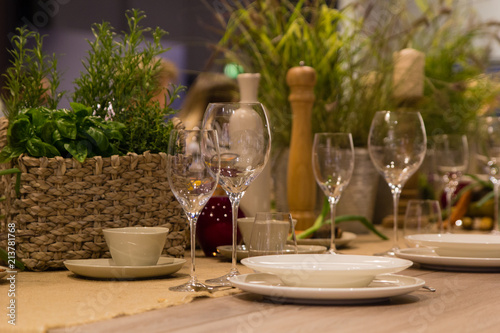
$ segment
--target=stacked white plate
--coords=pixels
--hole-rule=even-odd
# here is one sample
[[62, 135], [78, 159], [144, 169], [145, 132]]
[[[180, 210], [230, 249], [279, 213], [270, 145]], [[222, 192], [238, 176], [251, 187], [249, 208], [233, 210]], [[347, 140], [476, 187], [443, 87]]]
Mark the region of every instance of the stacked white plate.
[[419, 288], [424, 284], [423, 280], [416, 278], [390, 274], [404, 270], [412, 265], [411, 261], [395, 258], [368, 256], [320, 254], [298, 254], [296, 255], [284, 255], [253, 257], [241, 260], [242, 264], [253, 269], [255, 273], [233, 277], [231, 281], [233, 285], [243, 290], [260, 294], [270, 297], [310, 303], [354, 303], [379, 301], [393, 296], [406, 294]]
[[487, 271], [496, 270], [500, 270], [500, 235], [488, 234], [419, 234], [405, 237], [408, 241], [416, 246], [415, 248], [403, 249], [399, 250], [397, 254], [398, 257], [410, 260], [428, 267], [452, 270], [482, 270]]

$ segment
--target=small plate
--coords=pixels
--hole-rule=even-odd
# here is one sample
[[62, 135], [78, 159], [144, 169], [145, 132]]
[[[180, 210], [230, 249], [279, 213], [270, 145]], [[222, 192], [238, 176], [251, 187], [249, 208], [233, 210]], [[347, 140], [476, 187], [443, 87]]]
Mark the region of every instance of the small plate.
[[418, 234], [404, 237], [411, 243], [417, 245], [433, 248], [436, 254], [441, 256], [454, 257], [490, 258], [500, 258], [500, 235], [482, 234]]
[[[297, 252], [300, 254], [318, 254], [325, 253], [327, 249], [325, 246], [315, 245], [297, 245]], [[227, 258], [231, 259], [232, 255], [232, 245], [227, 245], [225, 246], [218, 246], [217, 249], [220, 254]], [[248, 257], [248, 251], [243, 246], [239, 245], [237, 247], [237, 260], [241, 260]], [[294, 254], [293, 246], [289, 245], [285, 248], [286, 254]]]
[[309, 254], [296, 254], [294, 255], [275, 255], [245, 258], [241, 260], [242, 264], [252, 269], [256, 272], [273, 274], [278, 275], [285, 285], [299, 287], [336, 288], [367, 287], [376, 275], [399, 272], [413, 265], [412, 261], [396, 258], [356, 255]]
[[440, 256], [435, 253], [433, 249], [419, 247], [421, 248], [411, 248], [401, 249], [396, 252], [396, 256], [400, 258], [407, 259], [426, 267], [435, 269], [457, 271], [479, 271], [483, 272], [494, 271], [500, 271], [500, 258], [482, 258], [460, 257], [450, 257]]
[[[297, 244], [300, 245], [319, 245], [324, 246], [328, 249], [330, 245], [330, 239], [328, 238], [309, 238], [305, 239], [297, 239]], [[343, 231], [342, 234], [341, 238], [336, 238], [335, 241], [335, 245], [338, 247], [343, 247], [347, 245], [357, 237], [355, 233]]]
[[263, 273], [248, 274], [235, 276], [229, 279], [233, 286], [245, 291], [259, 294], [272, 299], [276, 302], [286, 303], [291, 302], [296, 303], [319, 304], [359, 304], [372, 303], [384, 301], [394, 296], [404, 295], [419, 289], [425, 284], [424, 280], [413, 277], [389, 274], [377, 276], [367, 287], [359, 288], [315, 288], [293, 287], [285, 286], [279, 278], [275, 275]]
[[181, 259], [164, 257], [160, 257], [157, 265], [151, 266], [116, 266], [112, 259], [93, 259], [71, 260], [65, 260], [64, 263], [69, 270], [78, 275], [94, 278], [111, 279], [124, 279], [147, 278], [169, 275], [175, 273], [183, 266], [186, 261], [185, 259]]

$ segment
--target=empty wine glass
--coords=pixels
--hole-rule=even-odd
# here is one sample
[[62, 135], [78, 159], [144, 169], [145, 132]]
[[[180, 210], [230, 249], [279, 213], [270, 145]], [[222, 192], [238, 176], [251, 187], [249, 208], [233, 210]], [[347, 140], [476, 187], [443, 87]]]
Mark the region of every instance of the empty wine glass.
[[318, 133], [314, 136], [312, 156], [312, 165], [315, 178], [318, 184], [328, 199], [330, 205], [331, 219], [331, 224], [330, 247], [328, 253], [335, 253], [336, 249], [335, 244], [335, 216], [336, 206], [344, 189], [348, 184], [351, 178], [354, 167], [354, 151], [352, 137], [350, 133]]
[[167, 172], [170, 188], [185, 212], [189, 221], [191, 246], [191, 265], [190, 280], [186, 283], [168, 289], [175, 291], [194, 291], [209, 290], [208, 286], [198, 281], [195, 272], [195, 248], [196, 222], [203, 208], [214, 192], [218, 183], [220, 168], [219, 162], [220, 158], [217, 133], [213, 130], [172, 130], [169, 143], [168, 154]]
[[452, 221], [452, 199], [462, 176], [467, 170], [469, 158], [469, 154], [467, 138], [465, 135], [451, 134], [445, 134], [441, 135], [436, 135], [432, 137], [434, 154], [434, 161], [436, 165], [436, 170], [441, 177], [444, 183], [444, 190], [446, 194], [447, 209], [447, 231], [452, 233], [454, 221]]
[[372, 121], [368, 141], [368, 150], [372, 161], [375, 167], [381, 174], [389, 185], [393, 198], [393, 248], [379, 255], [385, 255], [394, 256], [399, 246], [398, 237], [398, 208], [400, 195], [403, 187], [407, 180], [418, 170], [426, 154], [427, 144], [426, 134], [423, 120], [419, 112], [387, 111], [377, 111]]
[[221, 169], [219, 183], [226, 192], [231, 202], [232, 210], [232, 265], [229, 273], [221, 277], [205, 281], [217, 285], [230, 285], [229, 278], [239, 274], [236, 264], [237, 260], [237, 217], [240, 201], [248, 187], [258, 176], [264, 168], [269, 158], [271, 146], [271, 133], [267, 114], [265, 109], [261, 103], [210, 103], [207, 108], [203, 121], [202, 128], [216, 130], [219, 138]]
[[494, 195], [494, 214], [493, 233], [500, 233], [499, 228], [500, 218], [499, 213], [500, 179], [500, 117], [485, 117], [480, 119], [478, 132], [479, 136], [477, 142], [478, 159], [482, 164], [489, 177], [489, 179], [493, 185]]

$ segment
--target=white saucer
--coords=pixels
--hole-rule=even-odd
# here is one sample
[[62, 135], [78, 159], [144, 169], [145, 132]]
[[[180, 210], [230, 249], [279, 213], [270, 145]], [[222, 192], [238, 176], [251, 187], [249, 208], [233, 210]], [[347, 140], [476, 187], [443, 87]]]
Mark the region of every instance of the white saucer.
[[[298, 254], [318, 254], [325, 253], [327, 249], [325, 246], [315, 245], [298, 245], [297, 250]], [[220, 254], [227, 258], [231, 259], [232, 253], [232, 245], [226, 245], [224, 246], [218, 246], [217, 249]], [[241, 245], [237, 245], [237, 261], [248, 257], [248, 250], [244, 249]], [[293, 246], [288, 246], [285, 250], [287, 254], [294, 254]]]
[[423, 247], [419, 248], [411, 248], [401, 249], [396, 252], [396, 256], [405, 259], [407, 259], [420, 264], [425, 267], [437, 269], [459, 271], [500, 271], [500, 258], [483, 258], [461, 257], [449, 257], [437, 255], [432, 249]]
[[[297, 244], [300, 245], [319, 245], [324, 246], [328, 248], [330, 247], [330, 239], [328, 238], [308, 238], [304, 239], [297, 239]], [[348, 243], [355, 239], [357, 237], [355, 233], [343, 231], [342, 234], [341, 238], [336, 238], [334, 242], [337, 248], [338, 247], [342, 247], [348, 245]]]
[[71, 260], [65, 260], [64, 263], [69, 270], [78, 275], [94, 278], [113, 279], [123, 279], [148, 278], [168, 275], [177, 272], [187, 260], [181, 259], [165, 257], [160, 257], [157, 265], [151, 266], [116, 266], [111, 259], [93, 259]]
[[229, 278], [232, 285], [241, 289], [241, 290], [263, 295], [276, 301], [284, 303], [292, 302], [296, 303], [325, 304], [357, 304], [378, 302], [386, 300], [391, 297], [407, 294], [422, 287], [425, 282], [421, 279], [413, 277], [389, 274], [379, 275], [368, 287], [356, 288], [318, 288], [292, 287], [284, 286], [281, 280], [275, 275], [263, 273], [255, 273], [253, 274], [240, 275]]

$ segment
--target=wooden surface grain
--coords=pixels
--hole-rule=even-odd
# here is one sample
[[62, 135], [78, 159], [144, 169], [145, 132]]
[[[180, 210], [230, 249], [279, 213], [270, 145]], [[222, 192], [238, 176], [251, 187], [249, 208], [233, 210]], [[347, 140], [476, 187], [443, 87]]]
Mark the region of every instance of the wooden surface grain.
[[[500, 273], [480, 273], [441, 271], [422, 269], [415, 266], [402, 272], [403, 275], [414, 276], [424, 279], [427, 285], [437, 288], [437, 292], [431, 292], [421, 289], [410, 294], [391, 298], [387, 301], [375, 304], [355, 305], [318, 305], [294, 304], [271, 301], [255, 294], [245, 292], [235, 295], [211, 299], [201, 298], [190, 303], [159, 310], [155, 310], [132, 316], [121, 317], [101, 322], [81, 326], [49, 330], [53, 333], [70, 332], [270, 332], [464, 332], [498, 332], [500, 327]], [[362, 236], [349, 248], [342, 251], [345, 253], [369, 254], [389, 247], [390, 243], [378, 241], [371, 236]]]

